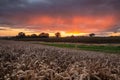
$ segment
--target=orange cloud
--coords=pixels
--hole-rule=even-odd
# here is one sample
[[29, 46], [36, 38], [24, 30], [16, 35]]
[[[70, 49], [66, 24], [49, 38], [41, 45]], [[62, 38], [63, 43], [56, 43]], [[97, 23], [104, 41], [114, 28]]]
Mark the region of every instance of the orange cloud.
[[[54, 33], [58, 31], [60, 32], [64, 32], [64, 36], [66, 33], [67, 35], [70, 34], [74, 34], [72, 35], [77, 34], [75, 35], [82, 33], [82, 34], [84, 33], [85, 34], [93, 32], [97, 32], [104, 31], [112, 27], [113, 27], [113, 26], [116, 22], [116, 18], [113, 16], [101, 16], [103, 17], [99, 16], [76, 16], [68, 18], [62, 17], [58, 17], [42, 16], [36, 16], [31, 18], [26, 22], [25, 23], [25, 24], [30, 26], [29, 28], [33, 30], [36, 30], [40, 32], [40, 31], [43, 32]], [[14, 32], [10, 31], [7, 32], [10, 33], [12, 36], [12, 33], [17, 34], [15, 33], [19, 32], [14, 30]], [[1, 33], [1, 36], [3, 32], [4, 34], [4, 36], [6, 31], [4, 32], [3, 30]], [[27, 26], [26, 28], [28, 28]]]
[[[114, 16], [101, 16], [103, 17], [99, 16], [77, 16], [69, 18], [58, 17], [54, 17], [44, 16], [40, 17], [36, 16], [38, 17], [34, 17], [29, 20], [28, 20], [27, 24], [30, 25], [35, 26], [37, 25], [38, 27], [37, 28], [44, 31], [48, 30], [52, 30], [53, 32], [56, 31], [62, 31], [74, 33], [87, 33], [92, 32], [103, 31], [108, 29], [112, 27], [113, 27], [114, 23], [115, 25], [116, 20]], [[32, 28], [34, 28], [33, 26]]]

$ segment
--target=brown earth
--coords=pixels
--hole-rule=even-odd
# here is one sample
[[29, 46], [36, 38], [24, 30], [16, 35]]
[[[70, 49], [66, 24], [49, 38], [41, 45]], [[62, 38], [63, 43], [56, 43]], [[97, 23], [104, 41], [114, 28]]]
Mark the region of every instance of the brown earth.
[[33, 44], [24, 42], [10, 41], [5, 41], [1, 40], [0, 43], [0, 80], [120, 80], [120, 55], [114, 54], [107, 54], [99, 52], [86, 51], [66, 49], [53, 47], [41, 45]]

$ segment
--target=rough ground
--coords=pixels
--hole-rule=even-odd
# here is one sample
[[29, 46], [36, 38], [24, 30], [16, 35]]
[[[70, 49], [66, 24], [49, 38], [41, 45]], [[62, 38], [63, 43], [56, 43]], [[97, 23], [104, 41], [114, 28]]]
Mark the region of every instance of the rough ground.
[[120, 55], [114, 54], [108, 54], [97, 52], [75, 50], [58, 48], [46, 46], [35, 44], [28, 43], [22, 42], [9, 41], [5, 41], [1, 40], [0, 43], [0, 80], [120, 80]]

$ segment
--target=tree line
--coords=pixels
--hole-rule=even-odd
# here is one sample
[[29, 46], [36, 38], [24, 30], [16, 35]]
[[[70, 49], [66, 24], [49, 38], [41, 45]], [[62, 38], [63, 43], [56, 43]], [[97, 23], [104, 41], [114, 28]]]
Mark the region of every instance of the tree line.
[[[50, 38], [49, 33], [45, 33], [43, 32], [38, 35], [36, 34], [27, 35], [23, 32], [19, 32], [17, 36], [15, 37], [18, 38], [49, 38], [49, 36]], [[60, 32], [56, 32], [55, 35], [56, 38], [60, 38], [61, 37], [61, 33]], [[94, 33], [90, 33], [89, 36], [90, 37], [94, 37], [96, 35]], [[70, 37], [75, 37], [73, 35]]]
[[[18, 38], [49, 38], [49, 36], [50, 38], [49, 33], [45, 33], [43, 32], [38, 35], [36, 34], [27, 35], [23, 32], [19, 32], [17, 36], [15, 37]], [[61, 34], [62, 33], [59, 32], [55, 33], [55, 37], [58, 38], [62, 37], [61, 36]]]
[[[50, 38], [49, 33], [45, 33], [43, 32], [38, 35], [36, 34], [26, 35], [24, 32], [20, 32], [15, 36], [12, 38], [49, 38], [49, 36]], [[88, 36], [75, 36], [74, 35], [68, 36], [66, 37], [72, 37], [70, 38], [79, 37], [86, 37], [90, 36], [88, 37], [97, 37], [95, 33], [90, 33], [89, 35], [88, 33]], [[56, 32], [55, 35], [56, 38], [60, 38], [61, 37], [61, 33], [60, 32]], [[110, 37], [120, 37], [120, 36], [107, 36]]]

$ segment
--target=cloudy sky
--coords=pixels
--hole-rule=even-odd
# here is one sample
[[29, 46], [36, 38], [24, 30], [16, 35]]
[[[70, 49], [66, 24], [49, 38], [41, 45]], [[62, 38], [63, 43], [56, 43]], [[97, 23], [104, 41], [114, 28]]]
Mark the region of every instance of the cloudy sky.
[[81, 34], [93, 33], [109, 35], [114, 33], [115, 34], [119, 34], [120, 32], [120, 0], [0, 0], [0, 36], [7, 36], [16, 35], [17, 33], [22, 31], [27, 33], [28, 34], [46, 32], [50, 33], [58, 32], [58, 31], [64, 34], [64, 35]]

